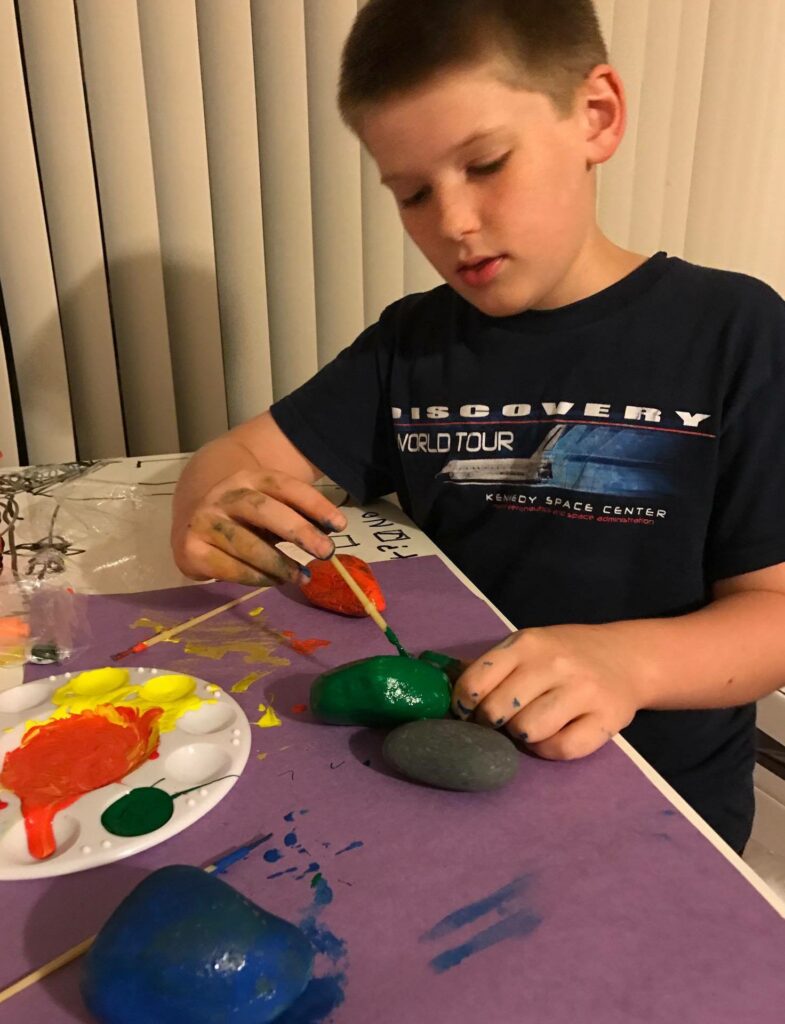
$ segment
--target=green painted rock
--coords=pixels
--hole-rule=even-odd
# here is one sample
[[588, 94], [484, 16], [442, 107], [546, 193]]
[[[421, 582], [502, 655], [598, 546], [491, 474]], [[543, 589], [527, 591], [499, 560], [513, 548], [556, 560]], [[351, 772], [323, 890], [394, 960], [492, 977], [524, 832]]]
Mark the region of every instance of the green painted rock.
[[330, 724], [388, 727], [427, 718], [443, 718], [450, 708], [451, 690], [447, 676], [441, 669], [425, 661], [394, 655], [382, 655], [361, 660], [327, 671], [314, 680], [310, 693], [310, 708], [316, 718]]
[[440, 788], [463, 791], [479, 791], [497, 789], [512, 780], [518, 768], [520, 754], [512, 742], [500, 732], [471, 723], [454, 720], [412, 722], [395, 729], [386, 737], [383, 747], [383, 758], [390, 767], [413, 780]]

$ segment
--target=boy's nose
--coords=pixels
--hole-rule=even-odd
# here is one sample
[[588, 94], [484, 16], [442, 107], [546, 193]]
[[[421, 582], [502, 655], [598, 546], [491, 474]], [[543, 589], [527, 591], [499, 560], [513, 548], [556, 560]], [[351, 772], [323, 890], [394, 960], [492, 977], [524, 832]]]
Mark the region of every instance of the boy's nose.
[[466, 235], [479, 230], [479, 216], [475, 206], [466, 196], [452, 196], [441, 200], [439, 214], [441, 235], [451, 240], [459, 241]]

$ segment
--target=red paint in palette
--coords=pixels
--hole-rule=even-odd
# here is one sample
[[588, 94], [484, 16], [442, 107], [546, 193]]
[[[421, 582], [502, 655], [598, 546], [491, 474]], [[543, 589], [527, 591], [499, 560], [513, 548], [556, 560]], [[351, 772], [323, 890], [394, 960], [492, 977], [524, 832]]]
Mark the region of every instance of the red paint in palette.
[[86, 793], [121, 779], [145, 761], [156, 748], [159, 736], [158, 719], [163, 712], [161, 708], [150, 708], [142, 714], [132, 707], [101, 705], [94, 709], [31, 727], [24, 735], [19, 746], [6, 754], [0, 774], [0, 786], [17, 794], [20, 799], [30, 854], [39, 860], [52, 856], [56, 848], [53, 826], [54, 816]]

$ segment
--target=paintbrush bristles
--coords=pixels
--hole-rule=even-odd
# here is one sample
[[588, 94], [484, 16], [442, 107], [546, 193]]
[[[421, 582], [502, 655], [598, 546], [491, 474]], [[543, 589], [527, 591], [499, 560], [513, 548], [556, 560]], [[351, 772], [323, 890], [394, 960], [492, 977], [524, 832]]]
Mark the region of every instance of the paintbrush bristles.
[[357, 598], [364, 609], [383, 633], [387, 632], [388, 628], [387, 624], [372, 601], [368, 597], [337, 556], [335, 554], [330, 558], [331, 563], [347, 584]]

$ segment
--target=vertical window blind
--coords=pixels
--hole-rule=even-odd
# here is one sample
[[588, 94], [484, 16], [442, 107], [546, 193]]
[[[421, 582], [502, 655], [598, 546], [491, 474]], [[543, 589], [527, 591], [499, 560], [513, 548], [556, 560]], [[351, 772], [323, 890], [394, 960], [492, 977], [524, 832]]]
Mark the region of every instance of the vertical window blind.
[[[297, 386], [347, 344], [395, 298], [439, 284], [437, 275], [402, 232], [393, 201], [381, 186], [373, 163], [338, 117], [335, 96], [340, 51], [359, 0], [0, 0], [0, 292], [6, 312], [0, 323], [7, 358], [0, 358], [0, 466], [15, 464], [21, 451], [33, 463], [190, 451]], [[785, 62], [785, 5], [781, 0], [595, 0], [603, 31], [626, 86], [631, 116], [625, 142], [599, 175], [598, 210], [601, 224], [615, 242], [643, 252], [665, 250], [693, 261], [749, 272], [785, 292]], [[22, 449], [11, 406], [14, 379], [21, 409]]]

